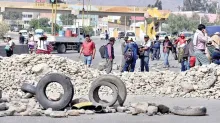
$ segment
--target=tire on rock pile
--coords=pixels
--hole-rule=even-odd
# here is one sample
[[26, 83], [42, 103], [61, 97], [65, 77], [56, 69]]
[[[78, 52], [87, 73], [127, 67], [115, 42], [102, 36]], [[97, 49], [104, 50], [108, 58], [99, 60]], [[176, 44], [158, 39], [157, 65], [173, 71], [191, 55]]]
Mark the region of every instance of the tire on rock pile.
[[[70, 78], [64, 75], [56, 73], [51, 73], [46, 75], [41, 79], [37, 85], [36, 92], [36, 96], [37, 100], [41, 105], [44, 109], [52, 108], [54, 110], [61, 110], [68, 106], [68, 104], [70, 104], [72, 100], [74, 93], [73, 85], [72, 84]], [[49, 84], [51, 83], [54, 82], [58, 83], [63, 87], [64, 93], [61, 98], [61, 99], [57, 101], [53, 101], [49, 100], [47, 96], [46, 95], [46, 89]]]
[[[116, 87], [118, 91], [117, 101], [120, 106], [124, 106], [123, 105], [125, 101], [127, 96], [127, 92], [126, 87], [123, 81], [119, 78], [115, 76], [111, 75], [104, 75], [102, 76], [97, 79], [92, 83], [91, 88], [92, 89], [93, 89], [93, 86], [95, 86], [99, 83], [110, 83], [116, 86]], [[89, 97], [90, 101], [96, 100], [94, 98], [95, 95], [97, 99], [98, 96], [99, 98], [98, 94], [94, 95], [94, 91], [92, 94], [92, 90], [91, 90], [90, 89]], [[97, 102], [96, 103], [100, 103], [98, 102]], [[96, 102], [92, 102], [94, 103]]]
[[175, 106], [171, 109], [171, 113], [176, 114], [174, 115], [187, 116], [205, 116], [207, 111], [208, 110], [204, 107], [183, 107]]
[[36, 87], [33, 85], [27, 83], [23, 83], [21, 87], [21, 90], [26, 93], [29, 93], [35, 95], [36, 93]]
[[[116, 103], [118, 96], [118, 92], [117, 87], [113, 84], [108, 82], [102, 81], [98, 83], [97, 83], [90, 88], [89, 94], [89, 98], [91, 102], [93, 102], [94, 105], [100, 105], [100, 104], [104, 107], [112, 106]], [[102, 101], [99, 96], [98, 93], [101, 86], [106, 86], [112, 89], [113, 93], [113, 99], [109, 102]]]

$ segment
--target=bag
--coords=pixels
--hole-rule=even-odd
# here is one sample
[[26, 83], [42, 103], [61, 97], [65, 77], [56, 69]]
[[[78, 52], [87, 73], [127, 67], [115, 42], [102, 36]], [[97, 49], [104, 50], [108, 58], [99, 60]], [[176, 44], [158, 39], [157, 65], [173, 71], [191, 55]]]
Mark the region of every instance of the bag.
[[133, 60], [133, 56], [134, 54], [132, 49], [130, 48], [128, 48], [128, 49], [124, 55], [125, 61], [128, 62], [132, 62]]
[[106, 58], [106, 45], [104, 45], [100, 47], [99, 50], [101, 58]]
[[10, 49], [10, 46], [8, 45], [6, 45], [4, 49], [7, 51], [11, 50]]

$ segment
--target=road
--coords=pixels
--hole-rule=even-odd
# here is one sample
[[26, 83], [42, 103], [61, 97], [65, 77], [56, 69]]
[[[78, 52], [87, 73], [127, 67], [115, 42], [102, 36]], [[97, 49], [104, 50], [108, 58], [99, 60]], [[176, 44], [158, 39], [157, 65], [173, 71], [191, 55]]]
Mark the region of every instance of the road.
[[[77, 117], [70, 117], [62, 119], [54, 119], [47, 117], [6, 117], [0, 118], [0, 123], [62, 123], [69, 123], [73, 122], [78, 123], [101, 123], [99, 122], [108, 123], [162, 123], [160, 122], [167, 123], [219, 123], [220, 119], [219, 115], [220, 113], [220, 109], [219, 100], [211, 100], [194, 98], [192, 99], [175, 98], [161, 97], [156, 98], [148, 96], [128, 96], [127, 101], [126, 99], [126, 104], [129, 104], [129, 102], [148, 102], [166, 105], [170, 107], [175, 106], [206, 106], [208, 111], [208, 115], [201, 117], [185, 117], [172, 115], [154, 116], [148, 116], [143, 114], [136, 116], [130, 116], [132, 115], [118, 113], [114, 114], [102, 114], [88, 115], [84, 115]], [[121, 44], [123, 40], [117, 40], [114, 46], [115, 50], [116, 57], [114, 61], [116, 64], [120, 64], [122, 56], [121, 53]], [[78, 58], [79, 54], [75, 51], [69, 51], [65, 54], [61, 54], [53, 53], [63, 57], [67, 57], [73, 60], [79, 61], [83, 61], [83, 58], [80, 59]], [[150, 68], [155, 68], [163, 70], [162, 66], [163, 62], [163, 56], [160, 61], [150, 61]], [[179, 64], [174, 60], [172, 56], [170, 56], [170, 62], [171, 66], [173, 66], [170, 70], [178, 72], [180, 71]], [[93, 40], [96, 44], [97, 49], [108, 42], [101, 40], [97, 37], [92, 37]], [[101, 59], [99, 52], [97, 51], [96, 56], [93, 62], [93, 67], [97, 67]], [[139, 61], [137, 61], [136, 70], [138, 70], [139, 65]], [[16, 38], [16, 34], [14, 37]]]

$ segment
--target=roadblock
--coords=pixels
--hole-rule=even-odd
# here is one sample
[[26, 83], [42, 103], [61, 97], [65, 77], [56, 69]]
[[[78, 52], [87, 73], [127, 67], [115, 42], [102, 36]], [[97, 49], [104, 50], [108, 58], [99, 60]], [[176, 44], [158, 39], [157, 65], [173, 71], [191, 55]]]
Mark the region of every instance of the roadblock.
[[[14, 49], [13, 54], [28, 54], [29, 53], [28, 46], [26, 45], [15, 45]], [[0, 56], [1, 56], [5, 57], [6, 55], [5, 48], [4, 50], [5, 46], [0, 46]]]

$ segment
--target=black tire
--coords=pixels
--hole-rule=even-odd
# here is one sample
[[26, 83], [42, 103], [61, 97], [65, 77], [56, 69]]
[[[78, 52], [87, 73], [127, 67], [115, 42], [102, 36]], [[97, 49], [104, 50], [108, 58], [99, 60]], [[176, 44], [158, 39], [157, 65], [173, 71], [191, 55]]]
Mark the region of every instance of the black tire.
[[[72, 84], [69, 77], [66, 76], [61, 74], [55, 73], [50, 73], [52, 74], [48, 74], [41, 79], [38, 84], [36, 90], [36, 97], [37, 101], [41, 104], [42, 107], [46, 109], [51, 108], [54, 110], [60, 110], [65, 108], [70, 103], [71, 103], [74, 93], [73, 85]], [[61, 99], [57, 101], [53, 101], [49, 100], [47, 96], [46, 95], [46, 88], [51, 82], [56, 82], [58, 83], [63, 87], [64, 93], [61, 98]]]
[[173, 114], [183, 116], [202, 116], [206, 115], [207, 109], [204, 107], [188, 107], [184, 108], [182, 107], [176, 106], [172, 108], [171, 111]]
[[[118, 91], [117, 87], [113, 84], [108, 82], [102, 81], [101, 82], [94, 84], [92, 84], [92, 85], [89, 92], [89, 100], [95, 105], [100, 105], [104, 107], [108, 107], [112, 106], [116, 103], [118, 96]], [[110, 102], [102, 101], [100, 98], [98, 93], [101, 86], [106, 86], [112, 89], [113, 91], [113, 98]]]
[[65, 44], [59, 44], [57, 48], [57, 52], [60, 53], [66, 53], [66, 48]]
[[36, 93], [36, 87], [33, 85], [27, 83], [23, 83], [21, 87], [21, 90], [26, 93], [29, 93], [35, 95]]
[[117, 87], [118, 91], [119, 95], [118, 93], [118, 98], [117, 100], [120, 106], [124, 106], [123, 105], [125, 101], [127, 96], [127, 92], [126, 87], [123, 81], [119, 78], [115, 76], [111, 75], [104, 75], [100, 77], [95, 80], [92, 84], [92, 85], [96, 85], [95, 84], [103, 81], [105, 82], [109, 82], [113, 84]]

